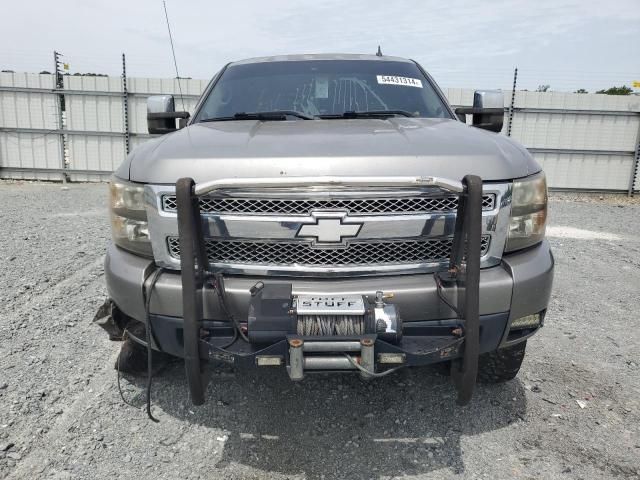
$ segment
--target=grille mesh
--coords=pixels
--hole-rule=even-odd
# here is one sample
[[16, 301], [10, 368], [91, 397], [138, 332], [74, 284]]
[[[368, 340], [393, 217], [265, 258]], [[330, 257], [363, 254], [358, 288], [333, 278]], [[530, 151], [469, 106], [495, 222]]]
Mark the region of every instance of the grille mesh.
[[[432, 197], [424, 196], [387, 198], [379, 197], [366, 198], [318, 199], [297, 199], [222, 197], [215, 197], [205, 196], [200, 199], [200, 213], [251, 214], [299, 215], [308, 215], [312, 210], [325, 209], [334, 209], [345, 210], [352, 215], [411, 214], [429, 212], [449, 212], [457, 210], [458, 196]], [[162, 200], [163, 211], [173, 212], [177, 210], [176, 195], [163, 195]], [[483, 199], [483, 210], [493, 210], [495, 206], [495, 194], [484, 194]]]
[[[306, 243], [294, 243], [274, 242], [270, 243], [251, 241], [219, 241], [211, 239], [206, 241], [207, 256], [211, 263], [248, 264], [271, 266], [290, 266], [294, 265], [338, 267], [439, 262], [448, 259], [452, 246], [452, 238], [410, 241], [400, 241], [354, 242], [342, 249], [313, 249]], [[180, 257], [180, 249], [178, 237], [167, 237], [168, 251], [175, 259]], [[481, 241], [481, 255], [487, 254], [490, 238], [486, 234]]]

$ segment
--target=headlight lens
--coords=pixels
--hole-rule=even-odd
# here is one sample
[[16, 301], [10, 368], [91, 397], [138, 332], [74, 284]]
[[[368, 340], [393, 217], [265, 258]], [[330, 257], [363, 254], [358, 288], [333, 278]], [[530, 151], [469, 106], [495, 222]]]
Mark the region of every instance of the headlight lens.
[[547, 214], [547, 187], [545, 173], [540, 173], [526, 179], [515, 181], [513, 185], [512, 202], [512, 207], [506, 251], [514, 251], [534, 245], [543, 240], [545, 234]]
[[113, 177], [110, 184], [110, 211], [113, 241], [116, 245], [133, 253], [149, 257], [153, 256], [149, 235], [146, 211], [144, 205], [144, 186], [130, 182], [126, 182]]

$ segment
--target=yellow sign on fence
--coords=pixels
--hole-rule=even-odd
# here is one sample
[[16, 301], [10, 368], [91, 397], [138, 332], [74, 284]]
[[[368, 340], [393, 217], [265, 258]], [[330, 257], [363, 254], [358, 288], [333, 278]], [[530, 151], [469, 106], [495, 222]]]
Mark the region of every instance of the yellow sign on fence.
[[632, 84], [633, 87], [636, 88], [640, 88], [640, 81], [633, 81]]

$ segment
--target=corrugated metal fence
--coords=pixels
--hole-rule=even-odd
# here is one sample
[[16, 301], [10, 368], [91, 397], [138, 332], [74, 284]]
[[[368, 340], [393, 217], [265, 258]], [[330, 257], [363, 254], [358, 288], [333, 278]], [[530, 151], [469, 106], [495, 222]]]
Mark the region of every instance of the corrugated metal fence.
[[[0, 175], [4, 178], [59, 180], [65, 176], [72, 181], [103, 181], [125, 158], [128, 145], [133, 148], [148, 138], [146, 122], [146, 97], [155, 94], [178, 94], [180, 90], [176, 79], [126, 78], [126, 93], [122, 77], [64, 76], [64, 87], [56, 90], [54, 76], [23, 73], [0, 73]], [[640, 190], [640, 170], [638, 164], [640, 133], [640, 97], [550, 92], [546, 93], [516, 91], [510, 135], [525, 145], [545, 168], [551, 188], [566, 189], [634, 191]], [[181, 79], [185, 110], [191, 111], [207, 82], [203, 80]], [[452, 88], [445, 91], [453, 106], [471, 106], [474, 90]], [[511, 92], [505, 92], [505, 109], [510, 109]], [[176, 108], [182, 109], [180, 98], [176, 96]], [[505, 120], [505, 133], [508, 127], [508, 114]]]

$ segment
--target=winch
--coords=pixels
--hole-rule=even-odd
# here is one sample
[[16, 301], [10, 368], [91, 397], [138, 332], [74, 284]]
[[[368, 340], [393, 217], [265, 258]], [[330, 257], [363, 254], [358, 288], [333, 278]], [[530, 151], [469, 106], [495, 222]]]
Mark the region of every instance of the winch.
[[365, 295], [321, 294], [292, 294], [292, 287], [290, 283], [276, 282], [260, 283], [253, 287], [248, 317], [248, 338], [253, 343], [272, 343], [293, 334], [311, 337], [350, 337], [368, 334], [376, 334], [379, 338], [392, 343], [396, 343], [402, 338], [402, 322], [396, 305], [384, 302], [394, 296], [377, 291], [372, 301]]

